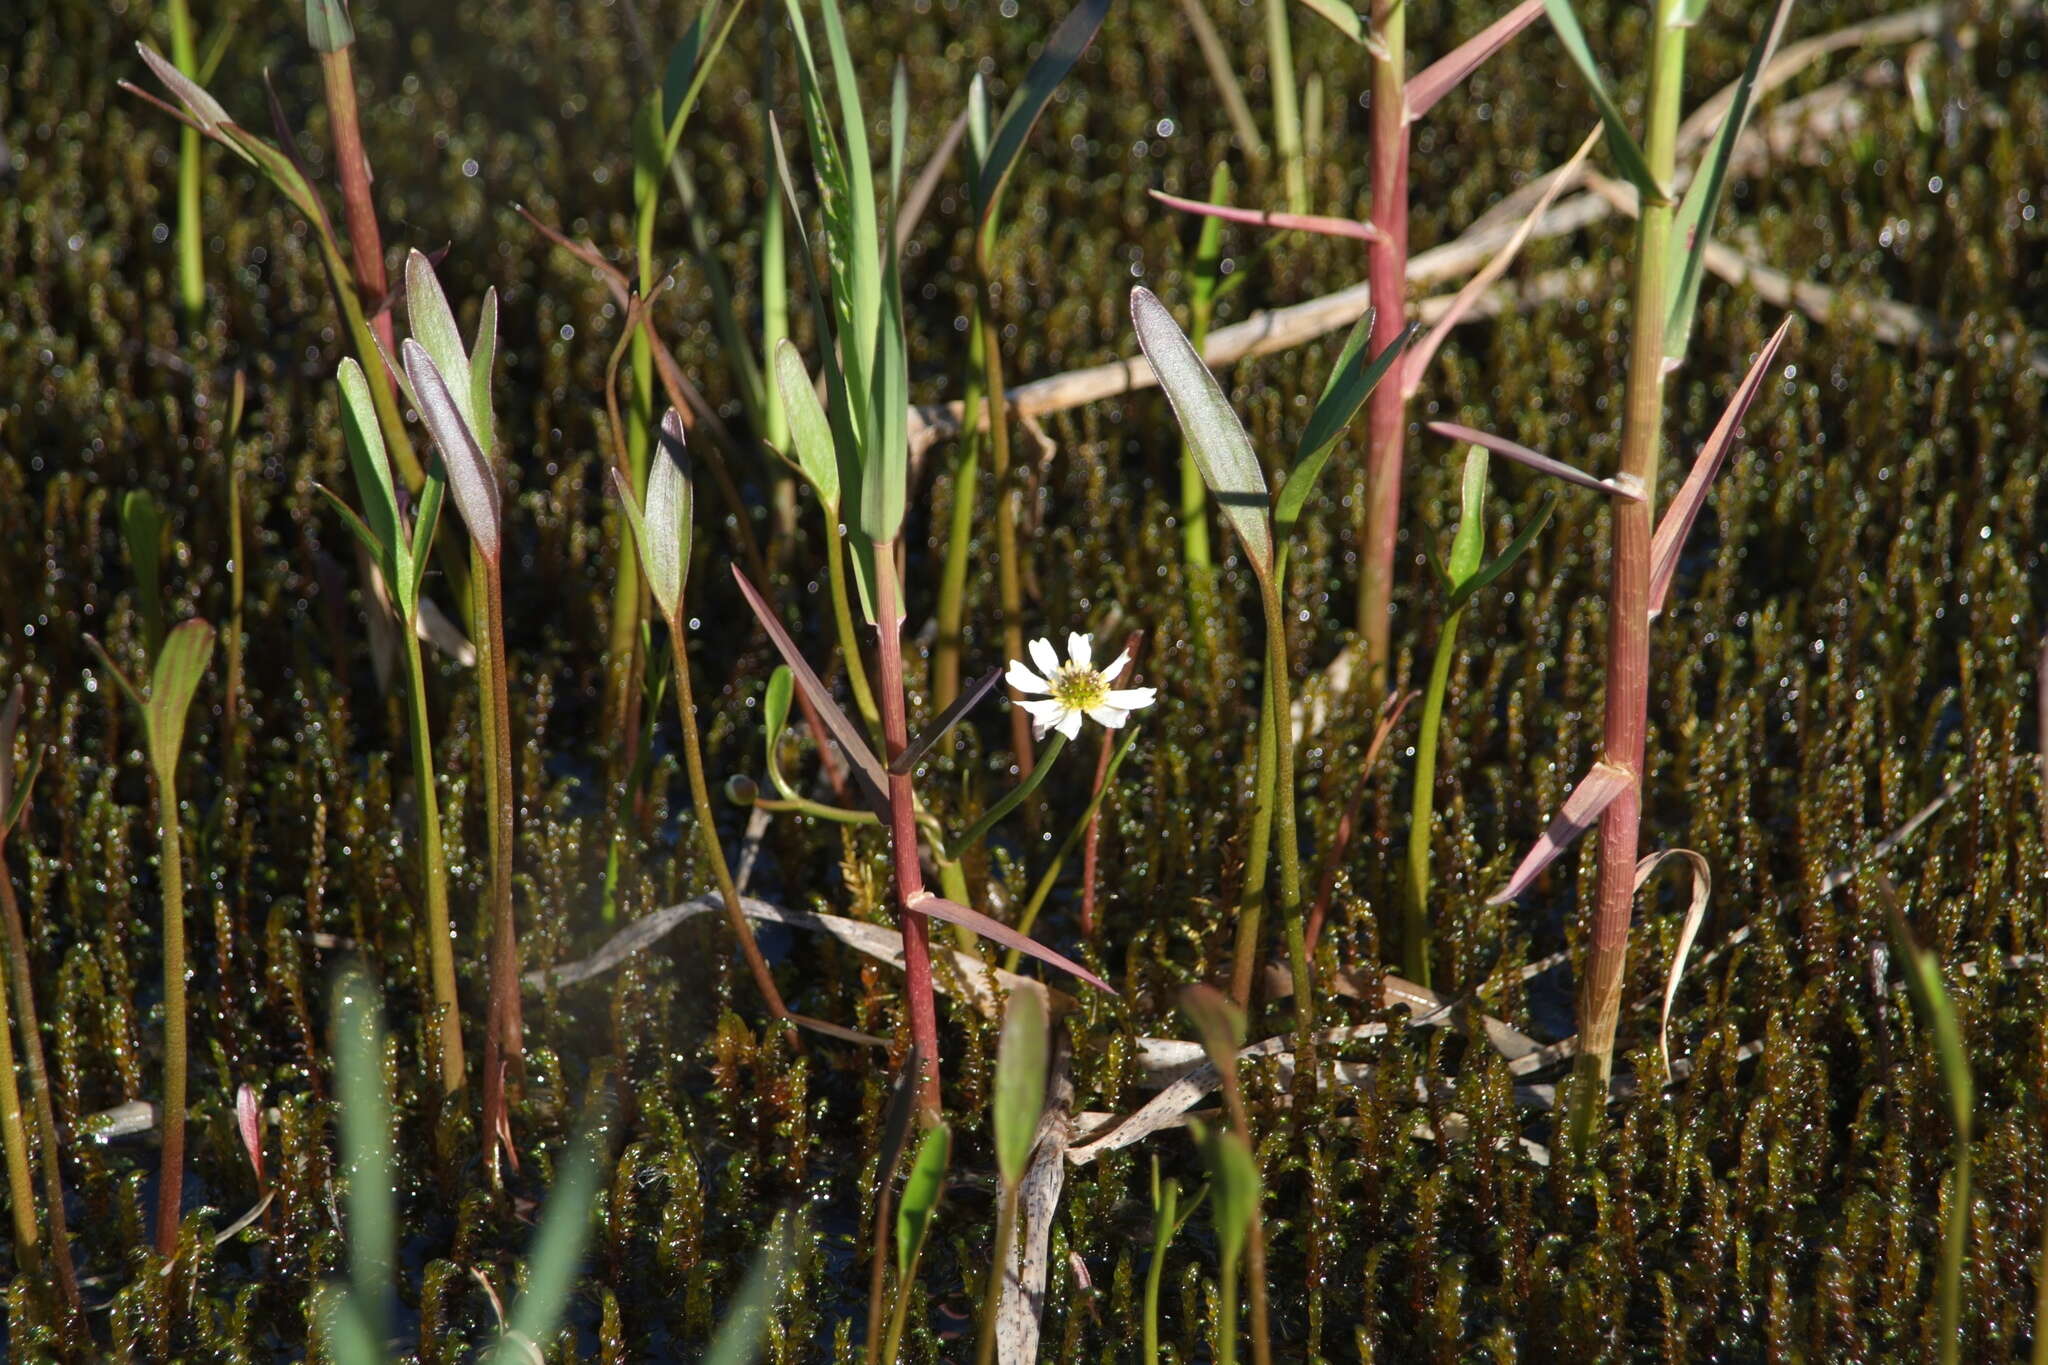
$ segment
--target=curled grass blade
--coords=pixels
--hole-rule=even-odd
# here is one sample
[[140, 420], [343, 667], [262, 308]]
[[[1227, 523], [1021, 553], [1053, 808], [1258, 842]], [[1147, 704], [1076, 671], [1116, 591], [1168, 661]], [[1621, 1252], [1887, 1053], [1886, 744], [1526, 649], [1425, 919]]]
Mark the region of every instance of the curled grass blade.
[[1515, 871], [1509, 882], [1486, 902], [1491, 905], [1505, 904], [1523, 893], [1536, 877], [1595, 823], [1610, 804], [1635, 788], [1636, 776], [1620, 766], [1603, 761], [1597, 762], [1575, 789]]
[[1678, 848], [1653, 853], [1638, 860], [1634, 885], [1638, 891], [1663, 862], [1675, 857], [1685, 859], [1690, 870], [1692, 893], [1664, 984], [1659, 1015], [1659, 1049], [1667, 1081], [1672, 1075], [1669, 1042], [1669, 1023], [1685, 965], [1709, 906], [1712, 887], [1711, 869], [1703, 856], [1694, 850]]
[[1641, 490], [1616, 481], [1600, 479], [1512, 440], [1456, 423], [1433, 421], [1427, 425], [1432, 432], [1450, 439], [1482, 446], [1490, 452], [1577, 486], [1608, 494], [1629, 501], [1639, 502], [1644, 499]]

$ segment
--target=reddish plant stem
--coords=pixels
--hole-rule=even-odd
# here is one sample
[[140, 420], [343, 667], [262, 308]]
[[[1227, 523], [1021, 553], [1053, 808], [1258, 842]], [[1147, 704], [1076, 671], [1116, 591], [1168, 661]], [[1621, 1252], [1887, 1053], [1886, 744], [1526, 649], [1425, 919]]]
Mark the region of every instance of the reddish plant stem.
[[[320, 55], [337, 169], [356, 284], [367, 309], [374, 309], [369, 320], [387, 355], [398, 354], [389, 308], [381, 306], [389, 293], [380, 230], [371, 191], [371, 169], [361, 135], [350, 44]], [[377, 381], [389, 385], [392, 381], [385, 366], [365, 365]]]
[[[921, 1058], [920, 1107], [929, 1121], [941, 1114], [940, 1068], [927, 918], [911, 908], [930, 894], [923, 885], [911, 774], [890, 772], [888, 784], [892, 865], [896, 884], [899, 922], [904, 952], [907, 1001], [913, 1042]], [[880, 694], [886, 761], [891, 764], [909, 743], [901, 648], [902, 613], [894, 541], [874, 546]]]
[[[70, 1251], [68, 1225], [64, 1208], [58, 1132], [35, 1006], [26, 934], [12, 882], [5, 866], [6, 831], [0, 831], [0, 915], [4, 920], [16, 1018], [22, 1042], [22, 1062], [38, 1132], [45, 1198], [50, 1222], [50, 1253], [67, 1310], [76, 1314], [81, 1303]], [[0, 762], [12, 762], [12, 754], [0, 754]]]
[[[1394, 343], [1405, 327], [1408, 244], [1409, 143], [1405, 90], [1404, 0], [1372, 0], [1372, 28], [1385, 50], [1373, 60], [1371, 82], [1371, 222], [1380, 236], [1368, 245], [1370, 296], [1376, 311], [1370, 348], [1376, 357]], [[1405, 441], [1406, 410], [1400, 383], [1381, 383], [1368, 399], [1368, 440], [1365, 488], [1359, 523], [1360, 587], [1357, 627], [1364, 642], [1368, 687], [1376, 694], [1388, 687], [1391, 593], [1398, 530]]]

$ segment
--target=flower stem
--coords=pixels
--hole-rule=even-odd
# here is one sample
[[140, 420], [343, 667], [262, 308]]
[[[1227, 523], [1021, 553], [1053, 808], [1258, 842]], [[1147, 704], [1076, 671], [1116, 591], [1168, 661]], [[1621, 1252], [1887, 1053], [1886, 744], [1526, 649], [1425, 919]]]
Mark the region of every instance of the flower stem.
[[174, 765], [157, 771], [157, 801], [161, 851], [161, 888], [163, 899], [163, 976], [165, 1019], [165, 1075], [162, 1102], [162, 1145], [158, 1195], [156, 1250], [167, 1260], [175, 1254], [178, 1245], [184, 1159], [187, 1082], [187, 1038], [182, 848]]
[[419, 639], [411, 621], [404, 624], [406, 676], [411, 708], [411, 742], [419, 817], [421, 872], [426, 898], [433, 1011], [438, 1017], [442, 1095], [452, 1095], [464, 1086], [466, 1071], [455, 969], [446, 869], [424, 674]]
[[879, 711], [862, 656], [859, 636], [852, 613], [845, 564], [846, 552], [839, 526], [839, 509], [826, 508], [826, 555], [830, 596], [848, 683], [861, 718], [872, 733], [880, 729]]
[[[33, 977], [24, 927], [12, 882], [5, 868], [5, 837], [0, 835], [0, 923], [4, 928], [13, 992], [13, 1005], [21, 1035], [23, 1068], [27, 1078], [37, 1127], [46, 1206], [49, 1211], [51, 1259], [55, 1262], [60, 1290], [68, 1308], [75, 1313], [81, 1304], [75, 1271], [71, 1259], [67, 1218], [65, 1214], [59, 1138], [33, 994]], [[0, 762], [12, 757], [0, 755]]]
[[981, 818], [956, 840], [949, 841], [944, 851], [944, 861], [956, 862], [985, 839], [995, 826], [1032, 795], [1043, 781], [1067, 742], [1064, 733], [1055, 731], [1036, 767], [1026, 767], [1021, 781], [987, 810]]
[[[1018, 502], [1010, 480], [1011, 453], [1000, 343], [1000, 326], [996, 319], [988, 248], [993, 232], [992, 223], [977, 240], [976, 265], [977, 293], [976, 325], [981, 335], [984, 400], [987, 406], [992, 478], [997, 496], [997, 564], [1004, 658], [1024, 658], [1021, 578], [1017, 530]], [[1019, 695], [1011, 688], [1012, 745], [1021, 776], [1028, 779], [1034, 769], [1034, 749], [1029, 716], [1018, 704]]]
[[[966, 582], [972, 551], [972, 527], [984, 440], [981, 430], [985, 338], [982, 331], [980, 301], [977, 294], [969, 334], [968, 372], [964, 384], [963, 414], [954, 465], [946, 550], [936, 606], [936, 640], [933, 665], [933, 705], [943, 711], [959, 694]], [[944, 742], [949, 748], [953, 741], [950, 734]]]
[[484, 1086], [485, 1139], [491, 1170], [496, 1171], [500, 1143], [510, 1144], [504, 1073], [518, 1062], [522, 1049], [517, 973], [517, 950], [511, 888], [514, 841], [513, 783], [501, 565], [478, 552], [472, 543], [472, 577], [483, 597], [480, 619], [486, 639], [479, 651], [479, 687], [487, 752], [485, 764], [488, 842], [491, 870], [492, 935], [489, 962], [490, 979]]
[[1403, 942], [1404, 973], [1412, 980], [1427, 987], [1431, 983], [1431, 930], [1428, 913], [1431, 874], [1434, 786], [1441, 719], [1455, 644], [1463, 612], [1462, 608], [1448, 614], [1436, 647], [1419, 726], [1407, 859], [1407, 889]]
[[[203, 169], [201, 132], [189, 124], [181, 129], [178, 189], [178, 235], [177, 248], [180, 300], [188, 329], [196, 333], [203, 324], [205, 289], [201, 206]], [[168, 7], [172, 62], [181, 74], [197, 79], [199, 70], [188, 0], [171, 0]]]

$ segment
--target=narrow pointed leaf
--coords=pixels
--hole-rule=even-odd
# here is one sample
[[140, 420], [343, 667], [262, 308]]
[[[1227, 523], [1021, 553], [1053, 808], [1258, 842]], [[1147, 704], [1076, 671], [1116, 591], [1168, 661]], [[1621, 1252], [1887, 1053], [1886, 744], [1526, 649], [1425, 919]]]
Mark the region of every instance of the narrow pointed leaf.
[[486, 289], [480, 308], [476, 332], [469, 354], [468, 376], [472, 411], [478, 443], [488, 457], [495, 449], [495, 426], [491, 395], [491, 387], [497, 346], [498, 304], [496, 289], [492, 286]]
[[1681, 361], [1687, 352], [1704, 270], [1705, 251], [1725, 185], [1735, 144], [1753, 112], [1759, 76], [1779, 46], [1794, 0], [1777, 0], [1751, 53], [1721, 125], [1695, 173], [1673, 221], [1670, 248], [1673, 259], [1667, 277], [1672, 282], [1664, 345], [1667, 365]]
[[1408, 80], [1404, 87], [1408, 122], [1415, 122], [1544, 12], [1544, 0], [1523, 0], [1510, 11]]
[[1016, 1186], [1026, 1171], [1044, 1104], [1049, 1051], [1046, 1003], [1038, 990], [1022, 986], [1009, 995], [999, 1046], [993, 1098], [993, 1124], [998, 1170], [1005, 1185]]
[[[501, 552], [500, 497], [496, 474], [488, 457], [484, 454], [429, 352], [418, 341], [408, 337], [402, 345], [404, 368], [413, 385], [421, 417], [442, 456], [450, 492], [459, 513], [485, 559], [497, 563]], [[464, 367], [456, 373], [466, 374], [466, 361], [458, 347], [457, 355]]]
[[1628, 127], [1627, 121], [1608, 87], [1578, 19], [1571, 0], [1543, 0], [1552, 25], [1579, 70], [1605, 126], [1610, 151], [1623, 175], [1637, 188], [1644, 202], [1663, 201], [1666, 193]]
[[222, 106], [201, 86], [183, 73], [167, 58], [146, 42], [137, 42], [136, 49], [154, 74], [206, 133], [217, 136], [223, 125], [232, 125], [233, 121]]
[[1188, 1125], [1209, 1169], [1212, 1218], [1220, 1255], [1227, 1263], [1234, 1263], [1241, 1257], [1259, 1204], [1261, 1183], [1256, 1161], [1243, 1138], [1235, 1132], [1211, 1128], [1200, 1120], [1191, 1119]]
[[1659, 1048], [1666, 1078], [1671, 1076], [1669, 1040], [1669, 1022], [1686, 962], [1708, 908], [1712, 886], [1711, 871], [1704, 857], [1694, 850], [1679, 848], [1656, 852], [1639, 859], [1633, 887], [1639, 891], [1652, 873], [1665, 861], [1674, 857], [1684, 858], [1691, 871], [1692, 893], [1666, 977], [1661, 1001], [1659, 1025]]
[[336, 378], [342, 395], [342, 427], [357, 489], [365, 511], [359, 520], [338, 497], [328, 493], [338, 509], [346, 513], [355, 526], [370, 535], [365, 546], [381, 571], [397, 588], [408, 575], [413, 550], [401, 534], [395, 488], [373, 400], [361, 367], [352, 356], [342, 361]]
[[812, 486], [829, 518], [828, 534], [837, 535], [840, 498], [839, 467], [828, 418], [795, 346], [786, 338], [777, 344], [774, 358], [775, 380], [783, 401], [798, 467]]
[[527, 1263], [527, 1278], [509, 1316], [506, 1342], [493, 1356], [494, 1365], [524, 1365], [532, 1344], [549, 1340], [563, 1319], [576, 1278], [592, 1216], [590, 1211], [599, 1186], [599, 1154], [593, 1134], [580, 1135], [558, 1168]]
[[672, 623], [678, 622], [690, 548], [693, 500], [690, 479], [682, 463], [688, 459], [679, 415], [671, 408], [662, 420], [659, 444], [650, 463], [645, 507], [633, 496], [629, 481], [618, 468], [611, 471], [651, 593], [663, 616]]
[[1149, 192], [1154, 199], [1177, 210], [1236, 223], [1278, 230], [1298, 230], [1323, 235], [1370, 242], [1380, 240], [1383, 234], [1369, 222], [1336, 217], [1254, 209], [1200, 201], [1169, 194], [1155, 189]]
[[1556, 499], [1554, 494], [1545, 497], [1536, 514], [1498, 557], [1488, 562], [1452, 592], [1448, 607], [1450, 611], [1457, 611], [1502, 575], [1525, 553], [1555, 511]]
[[1269, 579], [1275, 565], [1269, 501], [1263, 472], [1246, 433], [1220, 387], [1163, 304], [1143, 286], [1132, 289], [1131, 308], [1140, 344], [1171, 404], [1204, 479], [1244, 545], [1251, 565], [1262, 579]]
[[14, 755], [17, 730], [24, 703], [24, 689], [18, 681], [11, 690], [5, 707], [0, 709], [0, 843], [12, 831], [26, 803], [40, 764], [41, 750], [33, 748], [27, 772], [17, 791], [14, 780]]
[[912, 1120], [916, 1113], [922, 1069], [922, 1055], [914, 1042], [907, 1052], [892, 1083], [888, 1103], [884, 1113], [882, 1139], [877, 1149], [879, 1179], [884, 1185], [892, 1184], [908, 1139]]
[[1566, 800], [1561, 810], [1520, 864], [1506, 886], [1487, 900], [1489, 904], [1503, 904], [1519, 896], [1549, 864], [1597, 821], [1608, 806], [1636, 787], [1636, 777], [1624, 768], [1604, 761], [1597, 762]]
[[1299, 0], [1304, 6], [1325, 20], [1354, 43], [1365, 43], [1367, 36], [1366, 22], [1362, 15], [1341, 0]]
[[871, 806], [886, 820], [889, 807], [886, 793], [887, 775], [860, 733], [807, 662], [767, 602], [737, 565], [732, 571], [747, 602], [824, 723], [847, 756]]
[[1365, 360], [1375, 315], [1369, 308], [1354, 327], [1314, 409], [1297, 450], [1296, 461], [1274, 499], [1274, 519], [1278, 533], [1284, 538], [1296, 523], [1307, 498], [1314, 489], [1338, 441], [1375, 388], [1399, 362], [1418, 329], [1412, 322], [1377, 356]]
[[445, 498], [446, 482], [439, 474], [429, 474], [422, 488], [419, 506], [414, 515], [409, 564], [409, 578], [398, 587], [409, 611], [418, 611], [420, 604], [420, 594], [429, 561], [429, 552], [437, 530]]
[[431, 263], [424, 254], [415, 249], [409, 253], [404, 271], [411, 342], [424, 348], [480, 448], [483, 442], [475, 411], [475, 397], [469, 353], [463, 343], [455, 317]]
[[740, 1289], [726, 1311], [701, 1365], [751, 1365], [760, 1355], [789, 1266], [792, 1243], [791, 1215], [786, 1212], [777, 1215], [767, 1244], [761, 1250]]
[[389, 580], [395, 577], [393, 568], [389, 562], [390, 556], [389, 547], [342, 498], [324, 484], [315, 482], [313, 486], [325, 499], [377, 565], [379, 573]]
[[133, 489], [123, 496], [120, 509], [123, 534], [135, 582], [135, 601], [143, 620], [146, 654], [153, 658], [160, 647], [163, 630], [163, 596], [161, 587], [162, 515], [154, 499], [145, 489]]
[[1577, 169], [1581, 166], [1600, 136], [1597, 128], [1583, 142], [1572, 158], [1554, 175], [1539, 200], [1496, 254], [1464, 284], [1424, 339], [1410, 350], [1402, 365], [1401, 383], [1404, 398], [1413, 398], [1430, 363], [1450, 331], [1462, 321], [1508, 269], [1531, 234], [1562, 190], [1575, 181]]
[[982, 937], [1058, 968], [1112, 995], [1118, 994], [1107, 982], [1076, 962], [1022, 934], [1012, 927], [967, 906], [928, 893], [908, 906], [914, 912], [968, 928]]
[[716, 60], [745, 5], [735, 4], [716, 33], [705, 42], [714, 7], [706, 4], [688, 36], [673, 48], [665, 76], [662, 103], [663, 163], [674, 157], [683, 132]]
[[986, 133], [977, 160], [974, 195], [978, 219], [986, 223], [996, 214], [1004, 187], [1024, 144], [1058, 85], [1064, 80], [1098, 32], [1109, 8], [1109, 0], [1081, 0], [1058, 25], [1033, 63], [990, 138]]
[[941, 1122], [928, 1130], [922, 1140], [899, 1199], [896, 1227], [898, 1293], [907, 1292], [912, 1269], [918, 1259], [944, 1189], [951, 1148], [951, 1129]]
[[397, 1222], [394, 1188], [395, 1164], [389, 1096], [384, 1083], [383, 1036], [375, 990], [361, 970], [350, 967], [337, 979], [333, 1017], [333, 1040], [342, 1163], [347, 1182], [347, 1243], [352, 1292], [356, 1305], [383, 1336], [395, 1285]]
[[898, 775], [910, 773], [936, 743], [954, 728], [1002, 679], [1003, 669], [993, 669], [972, 683], [936, 718], [907, 744], [889, 766], [889, 771]]
[[1484, 505], [1487, 482], [1487, 455], [1484, 446], [1473, 445], [1468, 452], [1461, 483], [1461, 519], [1444, 569], [1454, 587], [1462, 587], [1478, 572], [1483, 558], [1485, 541]]
[[355, 35], [343, 0], [306, 0], [305, 9], [309, 44], [318, 52], [325, 54], [339, 51], [355, 42]]
[[1490, 452], [1577, 486], [1608, 494], [1629, 501], [1641, 502], [1643, 498], [1641, 490], [1591, 475], [1508, 439], [1456, 423], [1432, 421], [1428, 425], [1430, 430], [1449, 439], [1480, 445]]
[[1650, 613], [1653, 619], [1663, 610], [1684, 547], [1704, 502], [1706, 494], [1733, 443], [1737, 430], [1772, 369], [1775, 358], [1792, 322], [1789, 313], [1758, 355], [1726, 407], [1656, 529], [1651, 549]]

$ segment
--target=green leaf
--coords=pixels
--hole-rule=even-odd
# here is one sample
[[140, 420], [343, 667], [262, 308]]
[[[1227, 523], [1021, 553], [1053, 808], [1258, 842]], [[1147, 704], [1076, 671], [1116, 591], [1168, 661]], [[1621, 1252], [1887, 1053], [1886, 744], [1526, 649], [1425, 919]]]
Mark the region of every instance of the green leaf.
[[1794, 0], [1777, 0], [1763, 31], [1752, 48], [1743, 74], [1736, 84], [1728, 111], [1696, 171], [1673, 221], [1668, 278], [1672, 281], [1664, 343], [1666, 362], [1677, 363], [1687, 352], [1704, 270], [1704, 256], [1725, 186], [1734, 146], [1753, 112], [1759, 77], [1780, 43]]
[[408, 610], [416, 612], [424, 576], [429, 563], [429, 551], [438, 527], [446, 490], [446, 481], [437, 473], [430, 473], [422, 488], [419, 508], [415, 514], [410, 553], [409, 579], [398, 588], [409, 605]]
[[951, 1130], [942, 1122], [928, 1130], [922, 1140], [900, 1196], [895, 1228], [899, 1293], [907, 1292], [912, 1268], [920, 1254], [943, 1190], [950, 1156]]
[[323, 487], [331, 502], [362, 539], [368, 552], [397, 595], [402, 613], [409, 623], [417, 607], [416, 592], [408, 592], [408, 586], [416, 586], [413, 547], [401, 533], [396, 492], [376, 411], [363, 371], [353, 356], [342, 360], [336, 377], [342, 396], [342, 429], [364, 515], [358, 518], [339, 497]]
[[701, 1365], [751, 1365], [759, 1356], [780, 1290], [789, 1268], [793, 1246], [792, 1216], [786, 1211], [777, 1215], [768, 1240], [758, 1255], [743, 1285], [731, 1302]]
[[1366, 24], [1363, 16], [1340, 0], [1299, 0], [1304, 6], [1324, 19], [1353, 42], [1363, 44], [1367, 36]]
[[1245, 1045], [1248, 1027], [1245, 1015], [1227, 996], [1207, 985], [1193, 985], [1184, 990], [1180, 997], [1181, 1008], [1195, 1026], [1200, 1041], [1213, 1066], [1226, 1077], [1234, 1073], [1237, 1055]]
[[1488, 457], [1484, 446], [1474, 445], [1469, 450], [1463, 473], [1461, 496], [1461, 518], [1445, 568], [1446, 573], [1454, 588], [1463, 586], [1478, 570], [1483, 559], [1485, 540], [1484, 508], [1487, 480]]
[[1644, 202], [1663, 202], [1667, 192], [1655, 175], [1606, 84], [1570, 0], [1545, 0], [1545, 7], [1554, 28], [1583, 77], [1605, 127], [1610, 150], [1624, 176], [1637, 188]]
[[478, 443], [487, 456], [495, 450], [495, 428], [491, 391], [497, 344], [498, 302], [495, 285], [486, 289], [480, 308], [476, 332], [470, 351], [468, 372], [472, 409]]
[[409, 253], [405, 269], [408, 320], [412, 342], [422, 347], [439, 374], [465, 424], [481, 447], [482, 435], [475, 411], [475, 391], [471, 378], [470, 359], [451, 308], [429, 259], [416, 249]]
[[1163, 304], [1144, 286], [1132, 289], [1131, 306], [1140, 344], [1172, 406], [1200, 472], [1244, 546], [1252, 568], [1262, 580], [1270, 581], [1275, 566], [1269, 502], [1263, 473], [1244, 428], [1217, 383]]
[[693, 497], [682, 424], [673, 408], [662, 419], [658, 448], [650, 463], [644, 512], [622, 470], [612, 469], [612, 478], [626, 515], [652, 597], [671, 626], [679, 621], [692, 537]]
[[306, 0], [306, 18], [309, 43], [316, 51], [325, 54], [339, 51], [354, 43], [355, 35], [343, 0]]
[[336, 1073], [336, 1108], [343, 1171], [346, 1178], [347, 1245], [353, 1301], [380, 1339], [386, 1334], [396, 1261], [395, 1166], [390, 1103], [384, 1075], [384, 1039], [376, 990], [361, 968], [345, 967], [335, 982], [331, 1037]]
[[1451, 611], [1458, 611], [1477, 594], [1495, 581], [1510, 568], [1532, 544], [1555, 510], [1556, 495], [1547, 493], [1536, 514], [1500, 555], [1486, 564], [1452, 592], [1449, 605]]
[[388, 548], [358, 514], [342, 498], [326, 485], [316, 482], [313, 486], [326, 500], [363, 547], [388, 583], [395, 577], [388, 563]]
[[379, 1333], [372, 1327], [348, 1290], [338, 1284], [321, 1284], [315, 1290], [315, 1314], [323, 1346], [336, 1365], [386, 1365]]
[[[475, 544], [487, 560], [497, 562], [501, 553], [500, 493], [493, 465], [478, 444], [472, 426], [466, 421], [437, 364], [419, 341], [409, 337], [402, 344], [403, 367], [413, 386], [420, 415], [441, 454], [453, 500]], [[463, 368], [455, 373], [467, 374], [467, 359], [457, 352]]]
[[[990, 141], [986, 130], [986, 93], [980, 94], [983, 133], [976, 145], [974, 196], [978, 220], [985, 224], [996, 216], [1003, 191], [1022, 148], [1058, 85], [1065, 79], [1098, 32], [1109, 8], [1109, 0], [1082, 0], [1059, 24], [1026, 74], [1025, 80], [1007, 107]], [[970, 109], [980, 86], [979, 75], [970, 91]]]
[[151, 753], [161, 784], [168, 789], [170, 776], [174, 774], [188, 711], [212, 655], [215, 637], [213, 629], [205, 620], [188, 619], [168, 632], [155, 663], [148, 700], [144, 706]]
[[1365, 355], [1374, 321], [1374, 313], [1369, 309], [1354, 327], [1330, 375], [1297, 448], [1296, 460], [1274, 500], [1275, 533], [1284, 538], [1291, 532], [1339, 440], [1377, 385], [1388, 376], [1420, 326], [1413, 322], [1378, 356], [1366, 362]]
[[587, 1132], [578, 1137], [558, 1170], [528, 1261], [528, 1271], [523, 1288], [512, 1309], [505, 1339], [493, 1356], [496, 1365], [524, 1365], [530, 1359], [528, 1343], [538, 1346], [550, 1340], [562, 1321], [582, 1255], [599, 1181], [599, 1154], [595, 1133]]
[[1261, 1180], [1255, 1160], [1242, 1135], [1225, 1129], [1212, 1129], [1200, 1120], [1190, 1119], [1189, 1127], [1211, 1175], [1212, 1215], [1220, 1257], [1228, 1264], [1240, 1260], [1254, 1218], [1259, 1210]]
[[996, 1067], [993, 1103], [993, 1123], [998, 1169], [1006, 1186], [1015, 1187], [1024, 1177], [1044, 1106], [1049, 1049], [1047, 1009], [1042, 995], [1030, 986], [1012, 990], [1006, 1007]]
[[180, 103], [188, 114], [207, 135], [219, 137], [223, 126], [233, 126], [233, 121], [222, 106], [198, 83], [183, 73], [167, 58], [146, 42], [137, 42], [136, 49], [152, 72]]
[[815, 491], [828, 519], [827, 533], [837, 536], [840, 507], [839, 463], [828, 418], [795, 346], [785, 337], [776, 347], [774, 358], [775, 378], [787, 418], [798, 467]]
[[121, 520], [125, 542], [136, 587], [136, 606], [143, 619], [146, 655], [154, 659], [160, 647], [164, 633], [163, 598], [160, 578], [163, 534], [161, 513], [154, 499], [145, 489], [134, 489], [125, 494], [121, 503]]
[[771, 783], [784, 799], [796, 799], [797, 794], [782, 776], [779, 769], [778, 748], [786, 728], [794, 691], [794, 676], [786, 664], [777, 666], [771, 674], [764, 694], [763, 715], [765, 750], [765, 764]]

